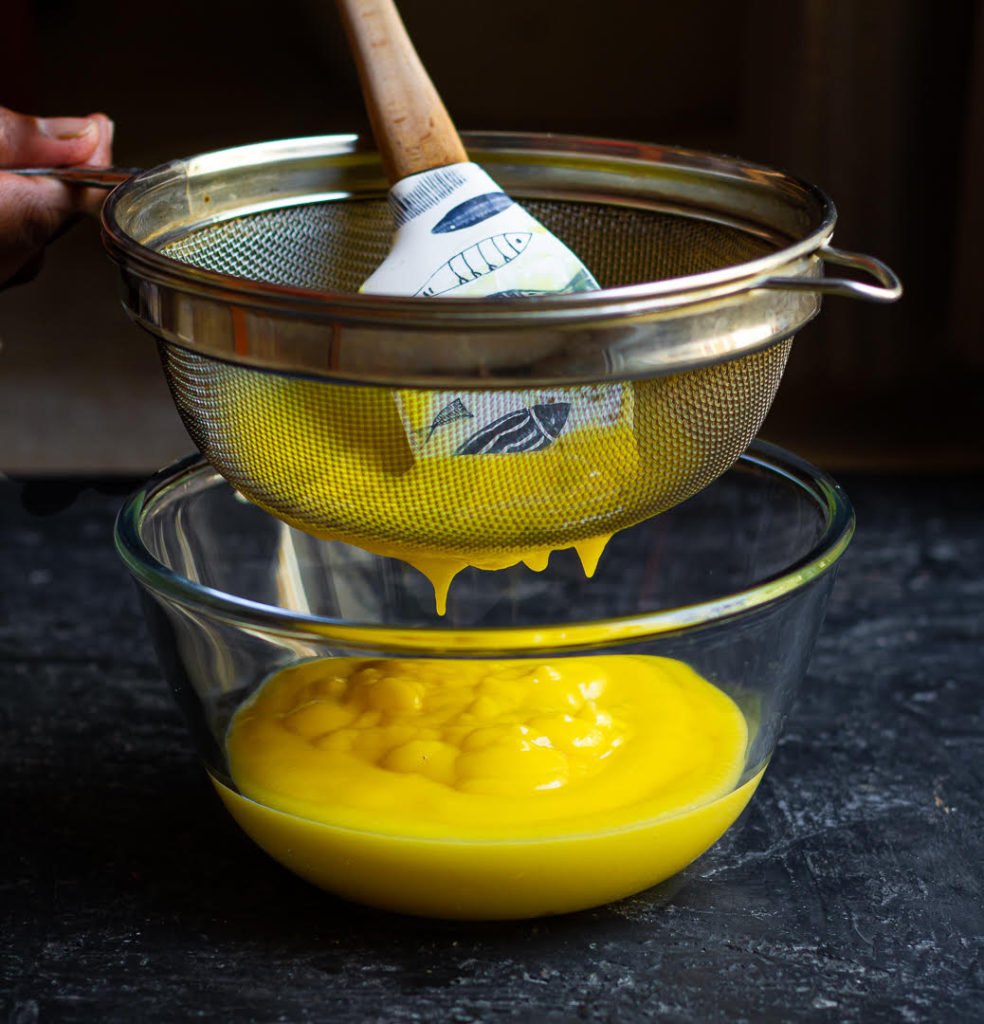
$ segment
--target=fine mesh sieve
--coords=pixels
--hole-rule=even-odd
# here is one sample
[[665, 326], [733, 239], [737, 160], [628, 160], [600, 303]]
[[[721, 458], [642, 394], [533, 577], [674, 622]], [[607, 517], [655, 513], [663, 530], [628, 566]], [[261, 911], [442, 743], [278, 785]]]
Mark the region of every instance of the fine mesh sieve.
[[[206, 458], [245, 496], [295, 526], [385, 553], [440, 552], [480, 564], [608, 534], [669, 508], [706, 486], [734, 462], [755, 435], [776, 394], [795, 331], [817, 313], [821, 291], [891, 301], [901, 291], [891, 271], [876, 261], [829, 248], [836, 213], [822, 192], [778, 172], [701, 154], [601, 141], [514, 135], [465, 136], [470, 155], [585, 262], [602, 286], [601, 292], [504, 300], [402, 298], [356, 294], [358, 287], [388, 252], [392, 227], [379, 160], [353, 136], [263, 144], [176, 162], [135, 177], [113, 193], [104, 209], [104, 239], [123, 270], [124, 300], [131, 315], [156, 336], [171, 392], [189, 433]], [[868, 271], [880, 284], [821, 277], [821, 258]], [[478, 436], [494, 440], [476, 455]]]

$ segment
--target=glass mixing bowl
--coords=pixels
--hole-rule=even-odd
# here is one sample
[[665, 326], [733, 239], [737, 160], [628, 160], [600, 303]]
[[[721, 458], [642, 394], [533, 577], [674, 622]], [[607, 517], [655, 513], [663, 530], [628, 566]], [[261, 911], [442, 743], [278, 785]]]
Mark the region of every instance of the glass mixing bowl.
[[[757, 441], [730, 471], [684, 504], [612, 537], [593, 578], [586, 580], [572, 550], [556, 552], [542, 573], [522, 565], [492, 573], [468, 568], [453, 583], [445, 617], [435, 615], [433, 593], [424, 577], [404, 563], [300, 533], [240, 498], [199, 456], [187, 459], [159, 474], [127, 500], [118, 518], [115, 544], [138, 585], [156, 651], [219, 796], [245, 831], [277, 860], [317, 885], [349, 899], [402, 912], [458, 918], [518, 918], [590, 907], [638, 892], [679, 871], [716, 841], [744, 808], [769, 761], [815, 642], [839, 560], [854, 533], [851, 504], [833, 479], [786, 451]], [[271, 677], [290, 668], [306, 674], [354, 664], [340, 659], [370, 659], [381, 672], [396, 661], [411, 672], [437, 664], [446, 677], [504, 660], [531, 673], [589, 665], [619, 675], [625, 665], [667, 666], [681, 662], [730, 698], [747, 727], [738, 766], [722, 788], [668, 811], [641, 800], [620, 811], [524, 829], [497, 828], [494, 813], [479, 829], [417, 826], [413, 801], [402, 809], [409, 827], [388, 826], [386, 816], [323, 820], [243, 793], [231, 772], [226, 740], [235, 715]], [[644, 785], [647, 764], [658, 765], [664, 783], [673, 735], [655, 738], [626, 784]], [[324, 793], [345, 800], [361, 781], [329, 772], [317, 782]], [[614, 709], [626, 736], [644, 730], [628, 708]]]

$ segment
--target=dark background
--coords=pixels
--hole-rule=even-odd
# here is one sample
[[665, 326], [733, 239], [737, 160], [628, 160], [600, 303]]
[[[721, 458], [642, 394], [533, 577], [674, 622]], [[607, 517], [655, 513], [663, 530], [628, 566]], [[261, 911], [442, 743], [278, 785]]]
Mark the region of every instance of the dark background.
[[[579, 132], [706, 148], [784, 167], [829, 191], [841, 211], [836, 243], [883, 258], [904, 277], [907, 297], [888, 308], [829, 298], [819, 319], [802, 332], [765, 432], [834, 470], [903, 470], [903, 475], [844, 473], [862, 528], [847, 554], [806, 683], [771, 768], [745, 818], [703, 859], [660, 888], [613, 906], [547, 921], [468, 927], [381, 915], [323, 897], [254, 850], [212, 801], [140, 625], [139, 610], [108, 540], [119, 497], [88, 492], [42, 525], [31, 515], [75, 496], [65, 481], [1, 486], [0, 684], [13, 696], [0, 719], [0, 857], [10, 865], [0, 876], [0, 1019], [20, 1024], [42, 1020], [319, 1020], [726, 1021], [984, 1021], [980, 864], [982, 483], [952, 470], [981, 470], [984, 342], [979, 304], [984, 266], [984, 9], [969, 0], [497, 0], [492, 4], [402, 0], [400, 8], [460, 127]], [[365, 128], [360, 97], [330, 0], [254, 3], [0, 0], [0, 104], [43, 115], [107, 111], [117, 122], [117, 162], [136, 166], [260, 139]], [[151, 341], [128, 322], [117, 304], [115, 273], [89, 223], [57, 242], [36, 282], [0, 295], [0, 469], [21, 474], [142, 474], [191, 448], [170, 402]]]
[[[691, 0], [686, 4], [645, 0], [558, 3], [524, 0], [457, 6], [426, 0], [402, 0], [401, 10], [423, 58], [459, 127], [581, 133], [703, 148], [777, 166], [816, 183], [832, 196], [841, 213], [835, 244], [883, 258], [903, 277], [907, 296], [893, 308], [828, 298], [820, 319], [802, 332], [764, 434], [834, 469], [975, 470], [984, 466], [984, 332], [978, 304], [984, 222], [984, 5], [973, 0]], [[116, 122], [116, 162], [141, 167], [215, 148], [279, 137], [366, 129], [367, 122], [333, 5], [325, 0], [281, 0], [276, 4], [174, 1], [159, 5], [106, 0], [96, 6], [75, 0], [5, 0], [0, 69], [0, 105], [44, 115], [108, 112]], [[128, 323], [117, 303], [114, 269], [102, 253], [94, 225], [86, 223], [55, 245], [38, 280], [0, 295], [0, 470], [18, 473], [145, 473], [191, 448], [172, 408], [150, 340]]]

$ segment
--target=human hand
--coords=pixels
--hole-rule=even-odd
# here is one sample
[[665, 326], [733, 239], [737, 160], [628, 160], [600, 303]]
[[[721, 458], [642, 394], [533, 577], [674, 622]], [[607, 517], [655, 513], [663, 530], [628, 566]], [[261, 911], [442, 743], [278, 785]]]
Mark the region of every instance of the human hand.
[[105, 194], [97, 190], [69, 186], [47, 177], [26, 177], [3, 173], [3, 168], [75, 166], [104, 166], [110, 164], [113, 124], [104, 114], [95, 114], [85, 118], [37, 118], [0, 107], [0, 288], [28, 280], [40, 269], [44, 246], [81, 213], [98, 213]]

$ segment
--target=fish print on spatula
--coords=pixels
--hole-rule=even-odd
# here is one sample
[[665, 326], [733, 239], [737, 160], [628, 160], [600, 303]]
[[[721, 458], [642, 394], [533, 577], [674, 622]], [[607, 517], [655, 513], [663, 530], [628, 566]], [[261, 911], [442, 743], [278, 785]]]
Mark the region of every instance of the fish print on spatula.
[[457, 393], [401, 390], [398, 404], [405, 432], [415, 457], [494, 455], [537, 452], [550, 447], [560, 436], [572, 433], [585, 426], [610, 427], [623, 423], [632, 409], [625, 409], [625, 400], [632, 390], [609, 384], [588, 384], [554, 388], [469, 390]]
[[570, 403], [559, 402], [547, 405], [537, 405], [505, 414], [474, 433], [456, 449], [456, 455], [495, 454], [536, 451], [547, 447], [558, 437], [567, 421], [570, 410]]
[[[476, 164], [464, 163], [415, 174], [395, 184], [389, 193], [396, 229], [392, 251], [361, 288], [366, 292], [448, 298], [509, 298], [597, 290], [599, 284], [570, 249], [508, 195]], [[396, 397], [414, 456], [500, 454], [540, 450], [577, 427], [609, 424], [632, 416], [632, 390], [618, 383], [565, 389], [566, 414], [558, 420], [556, 394], [545, 397], [533, 390], [514, 394], [503, 408], [503, 391], [398, 392]], [[471, 435], [461, 438], [461, 416], [448, 413], [460, 405], [470, 419]], [[514, 440], [498, 442], [500, 434]]]

